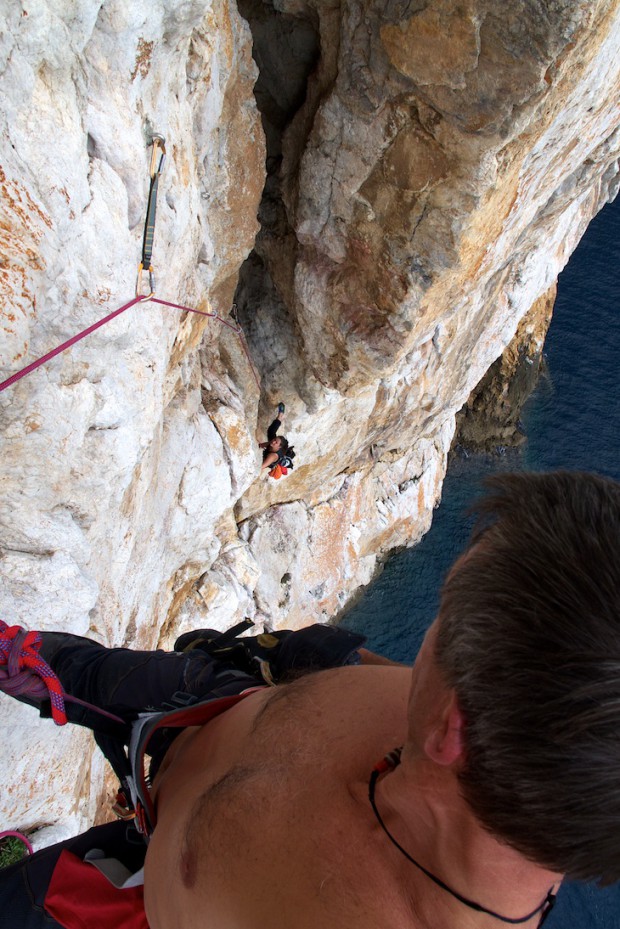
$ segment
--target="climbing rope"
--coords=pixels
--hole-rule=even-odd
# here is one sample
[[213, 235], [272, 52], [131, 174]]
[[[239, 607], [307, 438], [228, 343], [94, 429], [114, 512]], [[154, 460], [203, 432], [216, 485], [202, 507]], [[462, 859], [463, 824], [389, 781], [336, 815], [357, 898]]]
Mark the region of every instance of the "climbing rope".
[[[151, 302], [214, 319], [236, 333], [239, 337], [255, 381], [260, 393], [260, 382], [249, 352], [243, 332], [234, 315], [237, 308], [233, 306], [234, 325], [215, 312], [207, 312], [155, 298], [155, 282], [152, 258], [156, 213], [157, 194], [159, 178], [163, 168], [166, 153], [164, 136], [154, 133], [152, 140], [152, 148], [150, 168], [150, 185], [143, 238], [142, 255], [138, 270], [136, 289], [136, 296], [130, 301], [18, 371], [0, 383], [0, 393], [18, 381], [138, 303]], [[148, 271], [150, 292], [142, 295], [142, 275], [144, 270]]]
[[34, 631], [28, 632], [19, 626], [9, 626], [0, 619], [0, 689], [11, 696], [22, 695], [36, 700], [50, 697], [52, 716], [56, 725], [63, 725], [67, 722], [62, 685], [50, 667], [38, 653], [42, 641], [40, 633]]
[[137, 297], [132, 300], [115, 311], [87, 328], [14, 374], [4, 381], [0, 383], [0, 392], [9, 387], [25, 376], [44, 364], [91, 333], [136, 304], [148, 299], [147, 297]]
[[223, 318], [218, 313], [213, 311], [209, 312], [199, 310], [185, 306], [179, 305], [153, 297], [152, 302], [171, 307], [188, 312], [214, 319], [234, 332], [238, 335], [259, 392], [261, 388], [259, 378], [251, 358], [242, 328], [238, 323], [236, 319], [236, 306], [234, 303], [231, 311], [231, 315], [235, 322], [234, 324]]
[[214, 311], [208, 312], [162, 300], [151, 295], [146, 295], [133, 299], [115, 311], [82, 331], [46, 354], [12, 375], [0, 383], [0, 393], [91, 333], [138, 303], [150, 302], [213, 319], [235, 332], [239, 337], [255, 381], [260, 392], [260, 381], [250, 355], [244, 336], [242, 328], [238, 325], [234, 325]]
[[52, 717], [56, 725], [62, 726], [67, 723], [65, 701], [79, 705], [124, 726], [126, 722], [120, 717], [64, 692], [61, 682], [49, 665], [39, 654], [42, 641], [41, 633], [36, 631], [28, 632], [19, 626], [9, 626], [0, 619], [0, 690], [11, 696], [20, 696], [34, 700], [50, 699]]
[[[233, 304], [233, 312], [234, 325], [215, 312], [207, 312], [155, 298], [155, 282], [152, 258], [158, 184], [166, 154], [164, 137], [154, 133], [152, 140], [152, 148], [150, 168], [150, 185], [143, 239], [142, 256], [138, 269], [136, 288], [136, 296], [130, 301], [28, 365], [0, 383], [0, 393], [62, 352], [138, 303], [150, 301], [165, 306], [214, 319], [238, 334], [255, 381], [260, 393], [260, 382], [251, 358], [243, 332], [234, 315], [236, 308]], [[150, 292], [142, 295], [142, 275], [144, 270], [148, 271]]]

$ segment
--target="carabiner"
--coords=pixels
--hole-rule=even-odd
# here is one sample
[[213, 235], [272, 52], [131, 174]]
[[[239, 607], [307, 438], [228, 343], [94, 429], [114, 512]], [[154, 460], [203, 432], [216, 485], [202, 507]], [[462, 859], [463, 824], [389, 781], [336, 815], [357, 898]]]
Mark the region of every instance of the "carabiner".
[[136, 288], [136, 297], [142, 297], [147, 300], [151, 298], [155, 295], [155, 278], [152, 264], [148, 267], [148, 274], [150, 292], [147, 294], [142, 293], [142, 274], [145, 269], [142, 263], [140, 263], [138, 269]]
[[[157, 133], [153, 133], [152, 138], [152, 148], [150, 170], [150, 175], [152, 179], [156, 174], [160, 174], [163, 168], [166, 153], [165, 144], [165, 138], [161, 135]], [[159, 163], [157, 163], [158, 151], [160, 154]]]

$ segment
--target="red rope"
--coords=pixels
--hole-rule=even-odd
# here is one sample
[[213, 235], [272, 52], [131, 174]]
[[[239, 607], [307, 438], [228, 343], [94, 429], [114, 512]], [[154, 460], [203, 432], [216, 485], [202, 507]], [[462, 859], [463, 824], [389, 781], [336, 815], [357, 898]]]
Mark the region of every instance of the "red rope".
[[33, 631], [27, 632], [19, 626], [9, 626], [0, 619], [0, 689], [11, 696], [24, 695], [36, 699], [44, 695], [50, 697], [52, 717], [57, 726], [63, 725], [67, 722], [62, 685], [54, 672], [38, 653], [42, 641], [40, 633]]
[[239, 335], [241, 343], [260, 393], [260, 382], [247, 347], [241, 326], [231, 324], [216, 312], [210, 312], [202, 311], [145, 295], [135, 298], [112, 313], [87, 328], [14, 374], [4, 381], [0, 382], [0, 393], [27, 375], [111, 320], [138, 303], [148, 301], [214, 319], [231, 329]]
[[77, 704], [124, 726], [126, 721], [118, 716], [64, 692], [61, 682], [50, 666], [39, 654], [42, 641], [40, 632], [32, 631], [28, 632], [18, 625], [10, 626], [0, 619], [0, 691], [14, 697], [24, 696], [34, 700], [50, 699], [51, 705], [52, 717], [57, 725], [64, 725], [67, 721], [65, 701]]

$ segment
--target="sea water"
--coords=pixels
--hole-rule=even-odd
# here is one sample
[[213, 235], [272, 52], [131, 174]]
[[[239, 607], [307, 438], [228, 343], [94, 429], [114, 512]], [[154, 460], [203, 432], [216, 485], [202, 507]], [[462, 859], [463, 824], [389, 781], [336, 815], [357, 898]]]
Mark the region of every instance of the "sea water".
[[[472, 522], [466, 510], [480, 492], [484, 476], [501, 471], [565, 468], [591, 470], [620, 480], [620, 196], [594, 219], [560, 278], [553, 318], [545, 346], [546, 370], [522, 414], [527, 440], [525, 447], [490, 456], [472, 456], [452, 461], [444, 484], [441, 504], [435, 513], [431, 530], [419, 545], [389, 559], [383, 572], [342, 619], [347, 626], [368, 636], [368, 647], [397, 661], [412, 662], [427, 628], [435, 615], [442, 578], [466, 543]], [[588, 885], [565, 884], [544, 929], [620, 929], [620, 885], [602, 890]]]

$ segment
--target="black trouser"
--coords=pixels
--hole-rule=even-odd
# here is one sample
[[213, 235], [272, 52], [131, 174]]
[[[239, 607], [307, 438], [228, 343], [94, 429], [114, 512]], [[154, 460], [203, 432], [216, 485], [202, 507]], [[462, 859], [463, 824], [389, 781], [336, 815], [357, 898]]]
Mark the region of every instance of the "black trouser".
[[91, 828], [86, 832], [63, 842], [47, 847], [7, 868], [0, 870], [0, 929], [64, 929], [61, 925], [44, 910], [44, 902], [53, 873], [63, 850], [68, 850], [81, 859], [93, 848], [101, 849], [107, 857], [117, 858], [132, 873], [138, 872], [144, 863], [146, 846], [142, 838], [131, 824], [118, 821]]
[[[93, 711], [66, 700], [67, 721], [93, 729], [98, 744], [121, 778], [123, 773], [118, 769], [119, 751], [129, 740], [131, 722], [142, 712], [152, 710], [166, 710], [201, 699], [235, 694], [263, 682], [259, 675], [252, 677], [225, 661], [216, 660], [198, 648], [188, 652], [140, 651], [124, 648], [108, 648], [84, 637], [58, 632], [43, 632], [40, 653], [58, 677], [66, 693], [121, 718], [126, 725], [114, 723]], [[153, 760], [149, 774], [154, 776], [165, 753], [179, 731], [172, 729], [157, 733], [148, 749]], [[41, 715], [48, 715], [44, 706]]]
[[276, 437], [278, 431], [281, 424], [281, 419], [277, 418], [272, 422], [268, 428], [267, 433], [267, 440], [270, 441]]
[[[40, 653], [58, 676], [65, 692], [131, 722], [141, 711], [164, 709], [177, 692], [200, 698], [207, 697], [221, 685], [222, 676], [239, 677], [241, 690], [254, 685], [256, 681], [236, 672], [227, 664], [217, 661], [198, 649], [189, 652], [139, 651], [126, 648], [108, 648], [84, 637], [58, 632], [44, 633]], [[66, 705], [69, 721], [93, 728], [94, 716], [87, 710], [68, 701]]]

